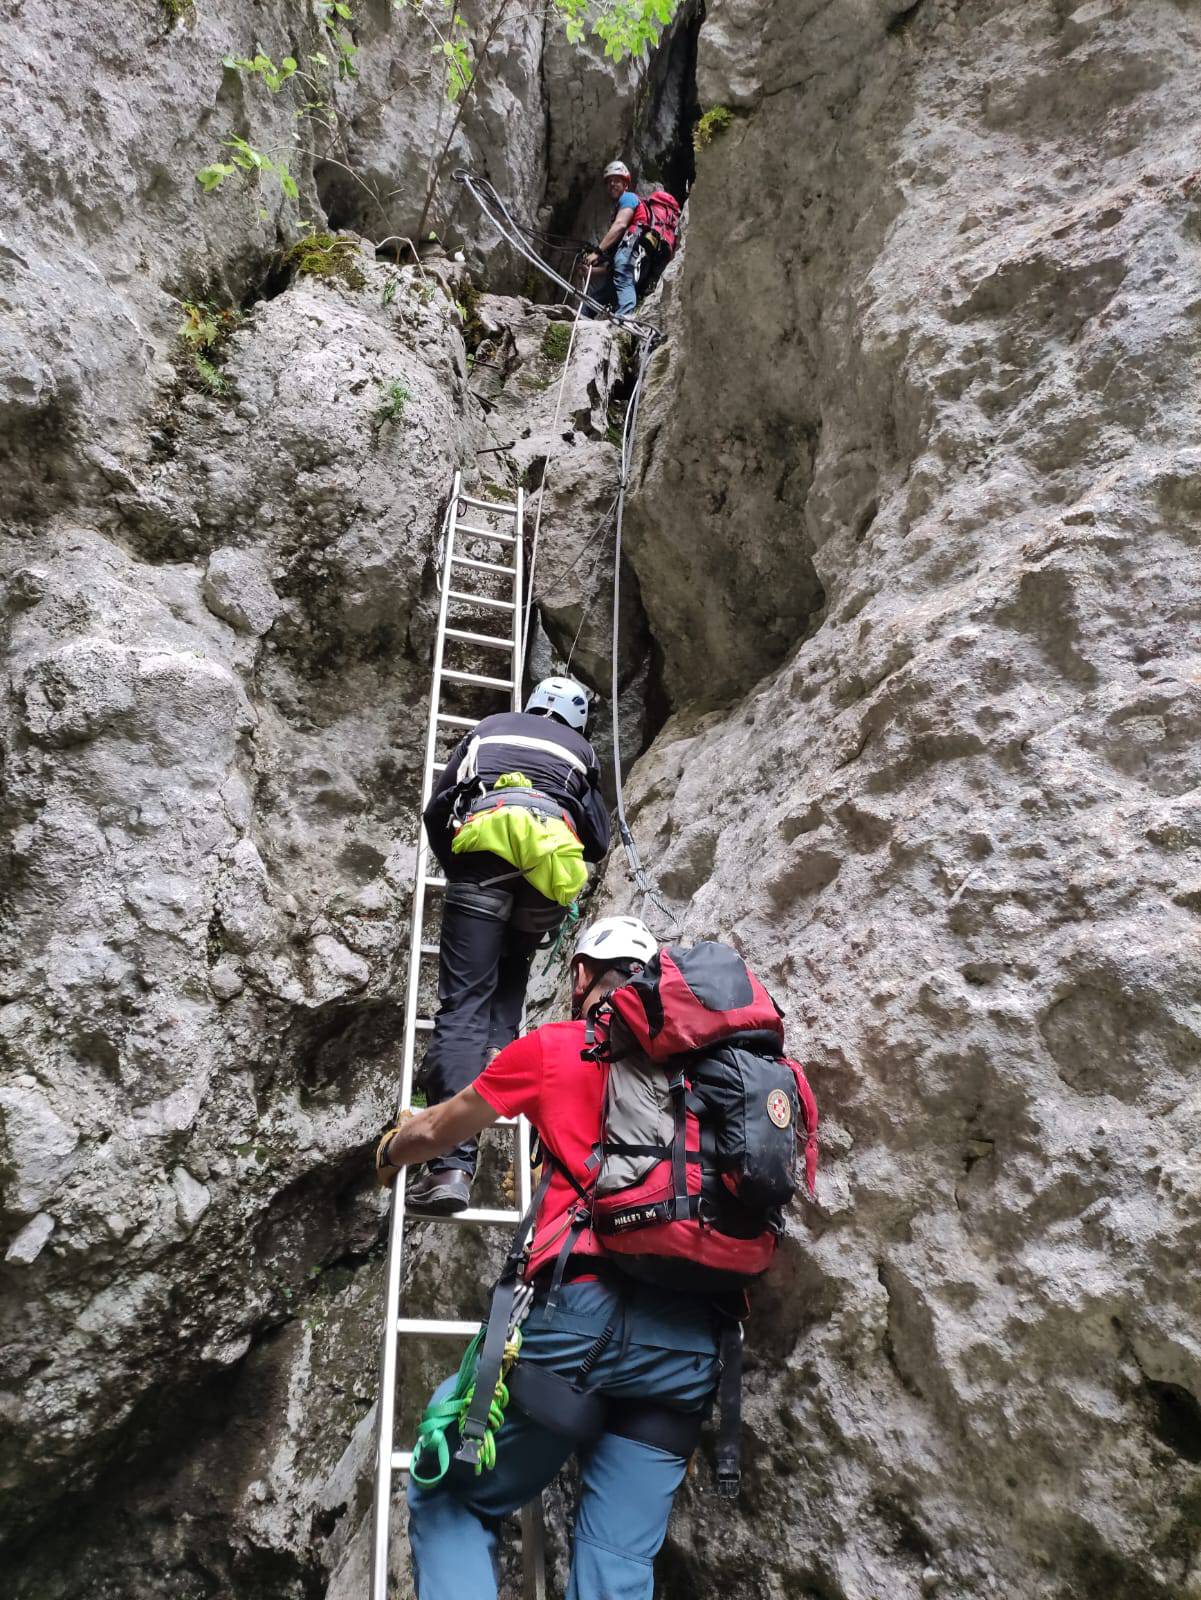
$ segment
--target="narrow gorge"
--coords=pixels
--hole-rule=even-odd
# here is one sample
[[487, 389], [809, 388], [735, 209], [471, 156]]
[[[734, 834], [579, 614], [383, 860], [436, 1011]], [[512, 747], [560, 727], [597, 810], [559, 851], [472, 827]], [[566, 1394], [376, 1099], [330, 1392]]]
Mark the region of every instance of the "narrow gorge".
[[[371, 1182], [371, 1146], [394, 1108], [442, 519], [456, 470], [483, 497], [536, 489], [548, 459], [532, 668], [578, 670], [608, 715], [614, 497], [631, 352], [610, 323], [582, 321], [555, 419], [570, 313], [483, 220], [450, 168], [472, 166], [544, 233], [594, 236], [605, 217], [598, 170], [613, 154], [689, 197], [683, 247], [641, 313], [666, 335], [650, 366], [626, 522], [618, 671], [629, 819], [662, 899], [687, 936], [731, 941], [778, 998], [823, 1110], [818, 1202], [797, 1206], [748, 1328], [742, 1499], [717, 1501], [704, 1464], [681, 1491], [656, 1576], [663, 1600], [1201, 1600], [1201, 438], [1201, 10], [1179, 0], [687, 0], [644, 61], [571, 44], [543, 4], [511, 4], [458, 125], [423, 7], [364, 0], [343, 9], [293, 0], [0, 0], [0, 848], [0, 1560], [14, 1600], [366, 1600], [385, 1203]], [[497, 1245], [418, 1228], [405, 1296], [479, 1309]], [[613, 851], [588, 910], [636, 912], [671, 934]], [[552, 1594], [562, 1595], [571, 1480], [550, 1494]], [[431, 215], [441, 246], [411, 251], [435, 153], [454, 131]], [[408, 1418], [448, 1362], [434, 1350], [402, 1374]], [[540, 1016], [554, 1013], [563, 955], [537, 966]], [[268, 77], [319, 54], [320, 95]], [[394, 1594], [413, 1596], [398, 1508]], [[496, 7], [464, 0], [465, 26], [482, 37]]]

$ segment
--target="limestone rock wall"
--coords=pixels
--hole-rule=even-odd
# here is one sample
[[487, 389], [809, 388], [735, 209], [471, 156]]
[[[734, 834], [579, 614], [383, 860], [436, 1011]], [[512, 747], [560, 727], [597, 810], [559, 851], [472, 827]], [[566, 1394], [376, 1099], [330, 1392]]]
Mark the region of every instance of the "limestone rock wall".
[[[650, 309], [670, 336], [652, 369], [633, 499], [620, 663], [631, 759], [673, 710], [630, 780], [630, 820], [685, 931], [736, 941], [782, 1001], [825, 1112], [819, 1204], [797, 1211], [749, 1330], [746, 1485], [737, 1509], [688, 1484], [659, 1565], [659, 1593], [823, 1600], [1197, 1600], [1201, 1393], [1197, 1282], [1199, 1017], [1197, 264], [1199, 19], [1184, 3], [1112, 0], [708, 0], [693, 62], [681, 45], [645, 79], [570, 58], [523, 7], [455, 156], [484, 165], [501, 190], [568, 216], [616, 118], [666, 138], [662, 84], [734, 119], [700, 154], [684, 251]], [[364, 1166], [394, 1092], [439, 521], [454, 469], [486, 493], [535, 492], [549, 455], [536, 656], [606, 685], [612, 548], [596, 538], [616, 472], [611, 407], [624, 379], [610, 335], [585, 328], [558, 417], [562, 319], [515, 297], [512, 261], [478, 302], [454, 263], [398, 271], [352, 243], [351, 282], [296, 278], [281, 260], [303, 212], [378, 240], [410, 224], [441, 102], [415, 17], [362, 6], [359, 80], [334, 89], [364, 191], [332, 162], [294, 161], [301, 201], [233, 186], [205, 199], [191, 178], [232, 125], [286, 143], [292, 112], [219, 58], [302, 35], [295, 7], [197, 2], [174, 27], [155, 6], [56, 9], [27, 0], [5, 19], [0, 303], [3, 985], [0, 989], [0, 1558], [18, 1600], [363, 1599], [382, 1217]], [[457, 1258], [427, 1229], [408, 1264], [414, 1306], [488, 1280], [486, 1244]], [[238, 309], [207, 381], [179, 337], [184, 300]], [[615, 860], [596, 904], [644, 911]], [[405, 1366], [408, 1417], [437, 1371], [437, 1355]], [[558, 1488], [553, 1553], [561, 1576], [567, 1502]]]
[[[634, 522], [635, 562], [678, 712], [636, 771], [633, 827], [689, 932], [733, 938], [783, 1002], [825, 1111], [820, 1205], [791, 1223], [781, 1274], [759, 1299], [749, 1336], [752, 1452], [742, 1511], [728, 1515], [695, 1493], [672, 1533], [667, 1590], [868, 1600], [871, 1596], [1174, 1597], [1200, 1593], [1201, 1369], [1197, 1276], [1199, 1186], [1198, 679], [1198, 15], [1176, 4], [771, 5], [717, 0], [701, 33], [700, 103], [730, 106], [736, 120], [701, 156], [684, 263], [669, 286], [671, 339], [649, 408]], [[613, 866], [613, 906], [634, 903]]]

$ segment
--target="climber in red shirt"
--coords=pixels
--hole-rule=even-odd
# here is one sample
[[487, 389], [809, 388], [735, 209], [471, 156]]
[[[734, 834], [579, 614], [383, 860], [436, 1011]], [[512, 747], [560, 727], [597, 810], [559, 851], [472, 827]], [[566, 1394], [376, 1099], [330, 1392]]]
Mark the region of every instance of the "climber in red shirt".
[[[603, 1430], [584, 1439], [563, 1429], [563, 1418], [537, 1404], [537, 1386], [523, 1399], [514, 1387], [494, 1468], [479, 1475], [457, 1459], [433, 1486], [421, 1484], [418, 1461], [409, 1485], [410, 1535], [418, 1600], [495, 1600], [496, 1520], [538, 1495], [574, 1452], [579, 1456], [581, 1483], [568, 1600], [619, 1593], [628, 1600], [651, 1600], [654, 1557], [664, 1538], [672, 1503], [717, 1384], [720, 1317], [712, 1296], [664, 1290], [628, 1279], [599, 1255], [601, 1248], [590, 1230], [576, 1236], [557, 1295], [548, 1296], [548, 1281], [568, 1231], [580, 1184], [586, 1183], [603, 1119], [604, 1073], [584, 1057], [587, 1012], [655, 955], [658, 944], [635, 917], [612, 917], [595, 924], [582, 938], [573, 957], [573, 1021], [546, 1025], [507, 1046], [471, 1085], [440, 1105], [418, 1112], [380, 1142], [376, 1166], [383, 1182], [391, 1181], [402, 1166], [433, 1159], [505, 1116], [527, 1115], [555, 1160], [531, 1245], [526, 1280], [534, 1285], [534, 1303], [523, 1325], [520, 1367], [528, 1383], [541, 1370], [570, 1380], [586, 1369], [590, 1394], [603, 1406]], [[430, 1406], [446, 1399], [457, 1381], [452, 1377], [436, 1391]]]

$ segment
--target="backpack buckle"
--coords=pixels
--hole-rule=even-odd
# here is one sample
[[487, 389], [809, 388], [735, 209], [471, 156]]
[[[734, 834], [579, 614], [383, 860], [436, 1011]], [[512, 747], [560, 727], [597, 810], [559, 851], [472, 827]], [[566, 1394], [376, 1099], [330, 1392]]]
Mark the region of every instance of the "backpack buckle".
[[460, 1446], [455, 1455], [455, 1461], [473, 1467], [479, 1464], [480, 1452], [484, 1430], [477, 1436], [473, 1429], [472, 1419], [465, 1419]]
[[741, 1472], [738, 1468], [731, 1471], [724, 1471], [719, 1469], [716, 1474], [716, 1492], [720, 1498], [731, 1500], [738, 1498], [740, 1491]]

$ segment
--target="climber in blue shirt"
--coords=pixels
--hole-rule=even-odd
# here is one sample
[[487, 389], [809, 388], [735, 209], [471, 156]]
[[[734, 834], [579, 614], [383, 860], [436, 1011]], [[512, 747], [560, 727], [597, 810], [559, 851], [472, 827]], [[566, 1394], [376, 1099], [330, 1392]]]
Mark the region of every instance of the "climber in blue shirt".
[[631, 174], [623, 161], [616, 160], [609, 163], [604, 172], [604, 182], [614, 208], [611, 224], [594, 251], [584, 258], [595, 270], [608, 261], [608, 281], [594, 292], [594, 297], [614, 308], [619, 315], [632, 316], [636, 308], [635, 264], [634, 257], [638, 239], [638, 232], [633, 226], [634, 216], [639, 204], [639, 196], [633, 191]]

